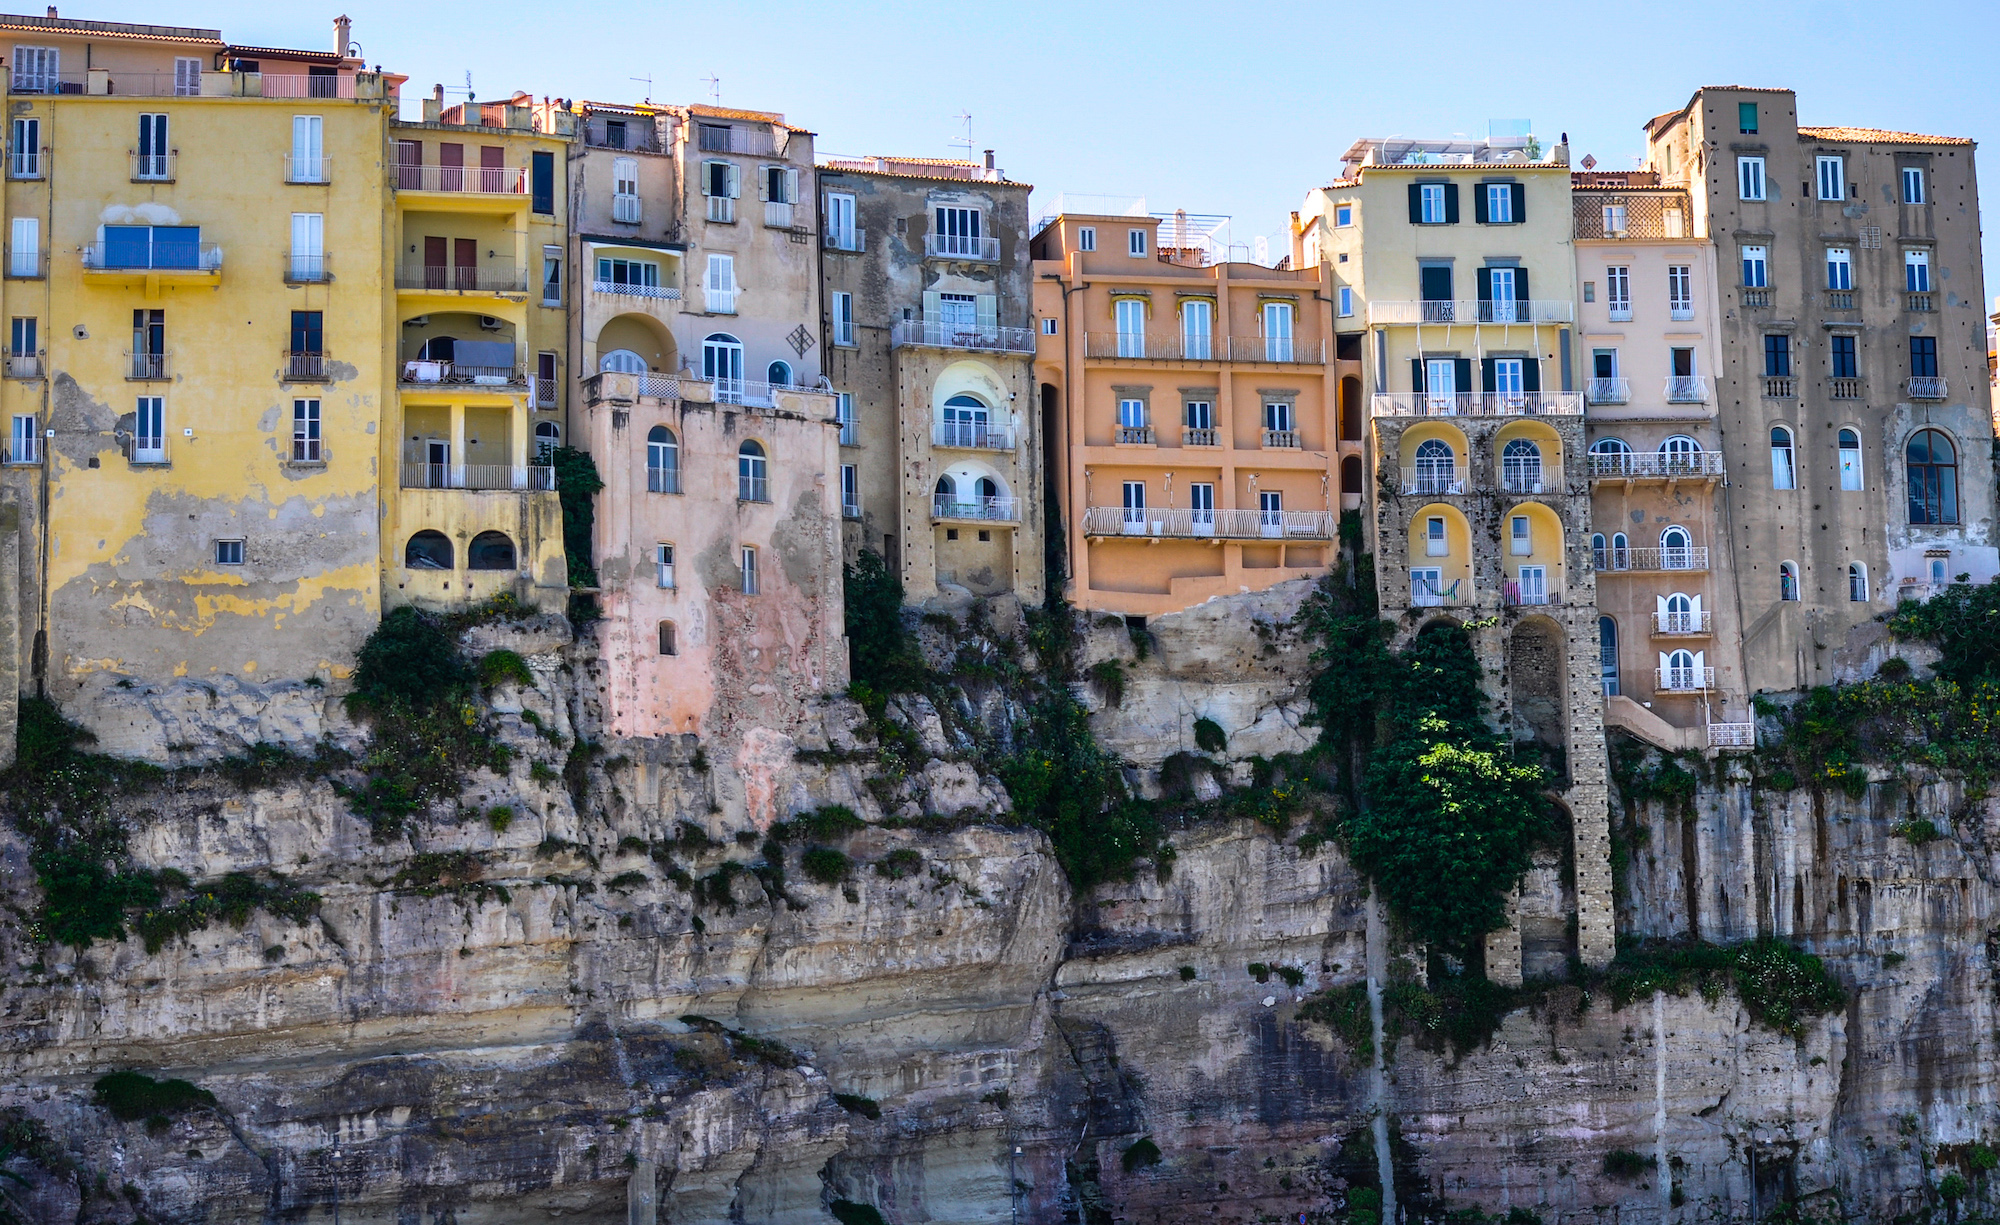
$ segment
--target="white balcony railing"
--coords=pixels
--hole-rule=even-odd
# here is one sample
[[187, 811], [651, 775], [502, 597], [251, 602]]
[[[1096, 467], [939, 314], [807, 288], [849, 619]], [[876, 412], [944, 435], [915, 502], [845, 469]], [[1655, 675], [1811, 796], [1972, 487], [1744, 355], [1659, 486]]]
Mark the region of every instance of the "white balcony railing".
[[1509, 466], [1503, 463], [1500, 479], [1500, 487], [1503, 492], [1518, 494], [1539, 494], [1560, 493], [1565, 489], [1562, 465], [1556, 464], [1534, 464]]
[[1755, 724], [1751, 722], [1707, 723], [1707, 746], [1714, 749], [1755, 749]]
[[[942, 422], [934, 426], [934, 446], [950, 448], [1003, 451], [1012, 451], [1015, 445], [1012, 427], [960, 422]], [[843, 423], [843, 437], [847, 434], [848, 423]]]
[[39, 353], [6, 353], [5, 358], [5, 374], [7, 378], [24, 379], [38, 379], [44, 377], [44, 356]]
[[286, 282], [296, 284], [322, 283], [332, 279], [329, 254], [323, 250], [291, 251], [287, 257], [284, 276]]
[[521, 366], [493, 366], [421, 358], [404, 360], [399, 373], [399, 382], [408, 385], [438, 384], [443, 385], [468, 385], [492, 387], [510, 387], [525, 386], [527, 379]]
[[680, 301], [683, 297], [683, 292], [679, 287], [634, 284], [604, 280], [594, 280], [591, 284], [595, 293], [635, 297], [657, 300]]
[[1708, 635], [1711, 631], [1712, 613], [1706, 610], [1656, 613], [1654, 617], [1654, 633], [1659, 636], [1695, 636]]
[[1531, 607], [1559, 605], [1563, 602], [1561, 590], [1535, 589], [1524, 589], [1517, 581], [1507, 581], [1502, 584], [1502, 604], [1508, 607]]
[[1709, 570], [1708, 546], [1692, 546], [1677, 548], [1639, 547], [1593, 549], [1593, 561], [1597, 570], [1610, 573], [1631, 572], [1699, 572]]
[[727, 196], [710, 195], [706, 197], [706, 220], [716, 223], [733, 223], [736, 218], [735, 212], [736, 198]]
[[612, 219], [614, 223], [637, 225], [643, 221], [643, 206], [641, 197], [635, 194], [618, 193], [613, 195], [612, 206]]
[[491, 293], [519, 293], [527, 291], [525, 269], [502, 266], [475, 267], [471, 266], [419, 265], [405, 264], [396, 269], [395, 283], [398, 290]]
[[1010, 497], [962, 497], [934, 494], [932, 517], [938, 519], [953, 519], [1004, 522], [1012, 522], [1018, 519], [1017, 499]]
[[699, 150], [705, 153], [729, 153], [759, 155], [773, 155], [778, 149], [777, 137], [768, 125], [749, 127], [698, 122], [697, 142]]
[[764, 226], [773, 228], [790, 229], [794, 223], [794, 205], [787, 201], [766, 200], [764, 204]]
[[1417, 607], [1433, 607], [1459, 603], [1463, 579], [1454, 579], [1448, 583], [1413, 574], [1411, 581], [1411, 605]]
[[175, 180], [177, 164], [177, 150], [169, 150], [165, 152], [149, 153], [134, 152], [129, 154], [130, 164], [130, 179], [134, 182], [171, 182]]
[[1715, 669], [1709, 666], [1655, 668], [1656, 690], [1663, 692], [1704, 692], [1714, 689]]
[[1229, 359], [1233, 361], [1290, 364], [1323, 364], [1325, 359], [1325, 343], [1278, 336], [1242, 336], [1232, 335], [1227, 338]]
[[752, 407], [773, 407], [775, 392], [781, 390], [797, 390], [789, 385], [750, 380], [718, 378], [706, 380], [712, 385], [715, 402]]
[[738, 473], [738, 500], [744, 502], [769, 503], [770, 497], [768, 477]]
[[1908, 379], [1908, 393], [1911, 399], [1922, 400], [1941, 400], [1947, 397], [1947, 380], [1942, 377], [1918, 376]]
[[46, 276], [47, 266], [47, 251], [34, 248], [16, 248], [9, 244], [5, 251], [5, 276], [12, 279], [40, 279]]
[[1585, 394], [1587, 402], [1593, 405], [1620, 404], [1628, 403], [1630, 398], [1630, 382], [1624, 378], [1592, 378], [1586, 383]]
[[1593, 453], [1588, 456], [1591, 479], [1687, 479], [1721, 477], [1723, 465], [1720, 451], [1696, 452], [1651, 452]]
[[1708, 398], [1708, 385], [1706, 376], [1684, 376], [1670, 375], [1665, 379], [1664, 394], [1668, 403], [1705, 403]]
[[526, 194], [526, 167], [443, 166], [396, 163], [394, 167], [395, 186], [401, 191], [426, 191], [459, 194], [512, 195]]
[[1574, 322], [1574, 305], [1568, 300], [1447, 300], [1373, 301], [1368, 303], [1368, 320], [1370, 324], [1406, 325], [1458, 323], [1499, 324], [1558, 324]]
[[1084, 530], [1087, 535], [1165, 538], [1266, 540], [1271, 539], [1319, 540], [1332, 539], [1337, 516], [1325, 511], [1267, 511], [1259, 509], [1227, 509], [1088, 507], [1085, 512]]
[[1414, 393], [1376, 393], [1373, 397], [1373, 413], [1380, 416], [1478, 416], [1572, 415], [1582, 413], [1582, 396], [1576, 393], [1560, 392], [1434, 394], [1418, 392]]
[[1466, 492], [1466, 471], [1463, 466], [1453, 465], [1448, 467], [1402, 468], [1402, 490], [1405, 495], [1460, 495]]
[[425, 489], [546, 491], [555, 489], [554, 468], [549, 466], [490, 464], [440, 464], [404, 461], [401, 466], [401, 484], [402, 488]]
[[[648, 467], [647, 492], [655, 493], [680, 494], [682, 490], [679, 467]], [[671, 583], [664, 583], [660, 586], [671, 586]]]
[[1036, 344], [1032, 329], [922, 320], [899, 320], [892, 325], [891, 334], [892, 347], [913, 345], [992, 352], [1034, 353]]
[[318, 157], [289, 153], [281, 154], [284, 166], [285, 181], [289, 184], [324, 184], [330, 181], [330, 158], [323, 156]]
[[928, 233], [925, 237], [925, 253], [927, 257], [960, 259], [984, 261], [997, 261], [999, 257], [999, 240], [995, 237], [974, 236]]

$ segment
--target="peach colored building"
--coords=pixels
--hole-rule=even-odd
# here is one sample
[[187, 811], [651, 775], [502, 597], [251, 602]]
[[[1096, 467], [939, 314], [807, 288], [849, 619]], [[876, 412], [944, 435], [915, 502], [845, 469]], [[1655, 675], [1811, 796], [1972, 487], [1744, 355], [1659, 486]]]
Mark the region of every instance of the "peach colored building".
[[[1208, 600], [1321, 573], [1330, 561], [1343, 494], [1360, 494], [1359, 364], [1333, 362], [1332, 315], [1320, 268], [1266, 267], [1233, 258], [1219, 234], [1226, 219], [1115, 210], [1068, 211], [1059, 207], [1036, 227], [1032, 245], [1039, 326], [1037, 366], [1051, 479], [1061, 509], [1070, 598], [1080, 607], [1136, 616], [1165, 614]], [[1352, 438], [1344, 443], [1338, 396], [1342, 373], [1352, 376]], [[1350, 487], [1342, 484], [1342, 459], [1352, 452]]]

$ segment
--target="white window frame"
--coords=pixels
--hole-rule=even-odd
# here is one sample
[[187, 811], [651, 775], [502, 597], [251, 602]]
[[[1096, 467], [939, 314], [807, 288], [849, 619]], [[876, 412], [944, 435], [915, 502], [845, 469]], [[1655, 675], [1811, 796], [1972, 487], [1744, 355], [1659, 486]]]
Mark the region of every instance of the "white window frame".
[[324, 121], [321, 115], [293, 115], [291, 155], [289, 166], [289, 181], [304, 184], [326, 182], [324, 151]]
[[743, 595], [752, 596], [760, 594], [758, 551], [755, 546], [742, 545], [739, 552], [740, 579]]
[[1078, 250], [1085, 253], [1094, 252], [1097, 248], [1097, 232], [1095, 226], [1080, 226], [1077, 233], [1078, 241]]
[[857, 198], [853, 193], [827, 192], [826, 197], [826, 231], [830, 246], [837, 250], [854, 251], [859, 249], [857, 224], [858, 212]]
[[1746, 201], [1761, 201], [1767, 198], [1765, 175], [1765, 159], [1760, 156], [1739, 156], [1737, 160], [1739, 199]]
[[1693, 314], [1692, 265], [1682, 264], [1669, 264], [1667, 270], [1670, 316], [1674, 320], [1691, 319]]
[[1488, 183], [1482, 185], [1486, 198], [1486, 211], [1489, 224], [1513, 224], [1512, 206], [1513, 196], [1513, 183]]
[[1450, 557], [1449, 530], [1446, 517], [1441, 515], [1427, 516], [1425, 531], [1425, 555], [1433, 557]]
[[1847, 247], [1827, 247], [1826, 252], [1826, 288], [1831, 291], [1850, 291], [1853, 287], [1852, 264], [1852, 253]]
[[1510, 516], [1510, 553], [1515, 556], [1533, 556], [1533, 537], [1530, 516], [1523, 514]]
[[60, 81], [60, 48], [15, 44], [9, 62], [12, 71], [11, 88], [13, 92], [28, 93], [58, 93]]
[[1627, 230], [1627, 213], [1626, 206], [1622, 204], [1605, 204], [1602, 208], [1603, 229], [1607, 235], [1621, 235]]
[[295, 398], [293, 402], [291, 460], [295, 463], [315, 463], [323, 461], [322, 403], [319, 398]]
[[1822, 155], [1816, 157], [1816, 177], [1817, 199], [1824, 201], [1843, 201], [1848, 197], [1844, 171], [1844, 157], [1840, 155]]
[[861, 518], [859, 494], [858, 466], [854, 464], [841, 464], [840, 468], [841, 496], [841, 507], [843, 518]]
[[1182, 357], [1192, 360], [1210, 360], [1213, 350], [1215, 304], [1207, 298], [1190, 298], [1183, 301], [1180, 308]]
[[245, 564], [246, 539], [241, 537], [215, 539], [213, 549], [214, 564], [218, 566], [241, 566]]
[[1447, 224], [1448, 214], [1446, 185], [1441, 183], [1419, 184], [1419, 212], [1420, 224], [1431, 225]]
[[1625, 265], [1606, 266], [1605, 302], [1609, 318], [1614, 321], [1631, 321], [1630, 267]]
[[677, 590], [675, 547], [672, 542], [657, 542], [655, 549], [656, 585], [659, 590]]
[[858, 444], [858, 440], [853, 392], [837, 391], [835, 395], [835, 418], [840, 427], [839, 445], [853, 446]]
[[1041, 319], [1041, 334], [1052, 336], [1058, 334], [1057, 321], [1055, 317], [1051, 316]]
[[707, 310], [712, 313], [735, 313], [735, 301], [739, 288], [734, 277], [734, 254], [709, 252], [707, 263], [707, 277], [704, 285]]
[[620, 157], [613, 160], [613, 204], [612, 217], [614, 223], [627, 224], [639, 224], [642, 219], [642, 205], [639, 193], [638, 172], [638, 159], [629, 157]]
[[1337, 291], [1338, 295], [1338, 316], [1343, 317], [1350, 317], [1354, 315], [1353, 289], [1348, 286], [1340, 286]]
[[1931, 280], [1930, 275], [1930, 254], [1928, 249], [1905, 249], [1906, 292], [1917, 293], [1930, 293]]
[[831, 291], [830, 296], [830, 308], [833, 344], [842, 347], [854, 347], [858, 344], [853, 313], [853, 294], [843, 291]]
[[542, 293], [542, 305], [547, 306], [562, 306], [562, 247], [550, 245], [543, 247]]
[[1144, 429], [1147, 423], [1146, 400], [1138, 398], [1123, 397], [1118, 400], [1117, 415], [1117, 423], [1120, 429]]
[[1760, 245], [1747, 245], [1740, 248], [1741, 257], [1739, 262], [1741, 267], [1742, 287], [1759, 289], [1768, 287], [1768, 248]]
[[1850, 602], [1865, 603], [1870, 602], [1870, 591], [1866, 562], [1853, 562], [1848, 565], [1849, 597]]
[[1924, 170], [1920, 167], [1906, 166], [1901, 169], [1901, 195], [1902, 203], [1908, 205], [1920, 205], [1927, 202], [1927, 196]]
[[[1840, 490], [1844, 492], [1856, 492], [1864, 489], [1863, 456], [1859, 431], [1848, 427], [1841, 427], [1836, 434]], [[1855, 442], [1850, 447], [1845, 440], [1851, 434]]]
[[1266, 301], [1260, 313], [1267, 361], [1289, 362], [1295, 359], [1294, 343], [1295, 311], [1293, 303]]
[[1795, 490], [1797, 482], [1797, 440], [1795, 431], [1786, 426], [1773, 426], [1773, 433], [1783, 433], [1786, 441], [1781, 444], [1773, 440], [1770, 445], [1771, 453], [1773, 490]]
[[1148, 254], [1149, 243], [1147, 230], [1137, 228], [1128, 230], [1128, 256], [1135, 258], [1146, 258]]

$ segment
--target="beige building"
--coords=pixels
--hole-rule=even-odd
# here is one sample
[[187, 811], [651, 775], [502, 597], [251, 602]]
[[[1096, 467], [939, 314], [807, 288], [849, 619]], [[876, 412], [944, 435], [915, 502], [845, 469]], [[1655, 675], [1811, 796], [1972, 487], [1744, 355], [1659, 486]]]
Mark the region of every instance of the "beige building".
[[1962, 574], [1984, 583], [2000, 569], [1993, 529], [1991, 392], [1984, 364], [1983, 274], [1971, 140], [1864, 128], [1800, 126], [1791, 90], [1711, 87], [1647, 124], [1648, 166], [1666, 186], [1688, 189], [1695, 235], [1714, 242], [1721, 270], [1714, 393], [1728, 485], [1725, 530], [1732, 549], [1749, 691], [1785, 690], [1866, 676], [1889, 648], [1877, 617], [1904, 595], [1920, 595]]
[[848, 552], [873, 548], [898, 573], [911, 603], [942, 594], [987, 596], [1012, 591], [1029, 604], [1041, 602], [1045, 569], [1041, 432], [1033, 368], [1027, 184], [1008, 181], [987, 154], [985, 163], [906, 158], [836, 159], [819, 167], [825, 360], [841, 420], [840, 489]]
[[1577, 172], [1572, 183], [1577, 279], [1581, 288], [1577, 331], [1584, 376], [1592, 513], [1591, 556], [1596, 572], [1606, 721], [1670, 748], [1748, 747], [1751, 729], [1740, 648], [1741, 632], [1721, 503], [1724, 474], [1714, 391], [1719, 301], [1714, 245], [1695, 237], [1688, 195], [1682, 188], [1662, 187], [1652, 172]]
[[[1070, 598], [1079, 607], [1142, 617], [1176, 611], [1209, 599], [1321, 573], [1329, 565], [1343, 496], [1361, 494], [1360, 366], [1334, 357], [1332, 303], [1321, 267], [1261, 267], [1220, 237], [1227, 218], [1059, 206], [1035, 226], [1033, 249], [1039, 349], [1037, 362], [1054, 488], [1060, 503]], [[1339, 409], [1342, 384], [1348, 393], [1346, 414]]]

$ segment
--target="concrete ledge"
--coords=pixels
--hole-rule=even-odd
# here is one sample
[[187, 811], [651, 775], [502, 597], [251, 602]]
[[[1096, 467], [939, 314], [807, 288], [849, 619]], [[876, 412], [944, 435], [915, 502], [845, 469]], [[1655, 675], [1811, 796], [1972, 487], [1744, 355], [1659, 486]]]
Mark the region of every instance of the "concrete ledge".
[[1653, 745], [1669, 751], [1701, 750], [1706, 748], [1705, 727], [1677, 727], [1668, 723], [1654, 712], [1628, 697], [1618, 695], [1606, 697], [1604, 707], [1604, 721], [1607, 727], [1618, 727]]

